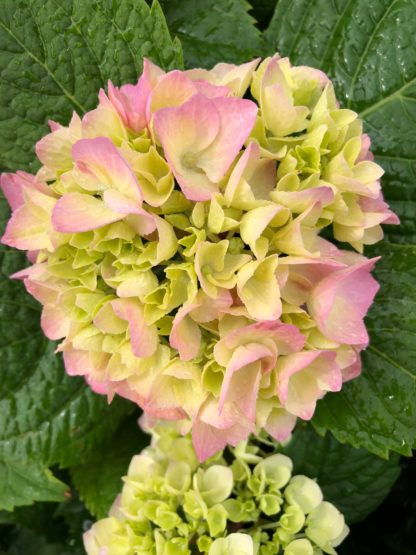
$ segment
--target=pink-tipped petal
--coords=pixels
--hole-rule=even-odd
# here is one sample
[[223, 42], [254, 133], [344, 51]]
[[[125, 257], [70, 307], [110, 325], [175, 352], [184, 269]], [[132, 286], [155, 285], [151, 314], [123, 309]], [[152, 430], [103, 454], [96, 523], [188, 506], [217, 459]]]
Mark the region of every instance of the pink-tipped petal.
[[255, 427], [253, 423], [249, 421], [233, 403], [226, 404], [220, 416], [218, 409], [217, 401], [212, 398], [206, 401], [202, 406], [193, 424], [192, 433], [194, 447], [199, 461], [202, 462], [224, 448], [228, 444], [235, 446], [255, 431]]
[[227, 171], [236, 157], [250, 133], [254, 125], [258, 109], [256, 104], [249, 100], [234, 98], [228, 98], [220, 97], [212, 100], [220, 118], [220, 126], [219, 133], [215, 141], [203, 156], [199, 163], [199, 167], [205, 171], [209, 179], [215, 182], [220, 181]]
[[69, 331], [70, 321], [65, 316], [60, 307], [52, 305], [46, 305], [43, 309], [41, 317], [41, 326], [44, 333], [50, 340], [57, 340], [66, 337]]
[[145, 323], [142, 306], [133, 299], [117, 299], [111, 302], [115, 314], [120, 318], [128, 322], [133, 352], [137, 357], [145, 358], [150, 356], [155, 353], [159, 342], [159, 339], [156, 326], [150, 326]]
[[[275, 359], [274, 354], [271, 349], [262, 344], [254, 343], [240, 346], [234, 351], [228, 364], [226, 370], [221, 388], [219, 404], [219, 411], [221, 412], [227, 399], [230, 398], [230, 393], [235, 394], [235, 387], [230, 387], [232, 382], [238, 382], [234, 385], [239, 386], [238, 380], [232, 380], [236, 372], [264, 358]], [[254, 402], [257, 392], [257, 390], [250, 381], [240, 376], [240, 379], [243, 379], [240, 389], [248, 389], [247, 393], [254, 391]], [[257, 365], [255, 373], [259, 379], [260, 373], [260, 366]], [[238, 396], [242, 396], [241, 391]]]
[[201, 336], [201, 332], [198, 324], [187, 315], [196, 307], [195, 303], [190, 303], [188, 306], [184, 306], [180, 308], [175, 316], [169, 338], [170, 345], [174, 348], [177, 349], [181, 360], [187, 361], [191, 360], [197, 356], [200, 350]]
[[218, 135], [220, 128], [220, 118], [213, 101], [198, 93], [181, 106], [160, 109], [154, 116], [154, 127], [160, 141], [169, 164], [186, 197], [194, 201], [210, 199], [212, 192], [217, 191], [217, 186], [208, 179], [198, 166], [199, 153], [209, 147]]
[[332, 273], [317, 284], [311, 292], [307, 307], [322, 333], [334, 341], [351, 345], [368, 344], [368, 334], [363, 320], [380, 286], [370, 273], [378, 259], [374, 258], [370, 260], [365, 260], [349, 267]]
[[129, 165], [124, 159], [112, 142], [108, 139], [103, 137], [98, 137], [91, 139], [83, 139], [76, 142], [72, 148], [72, 155], [77, 166], [80, 170], [96, 179], [98, 185], [100, 185], [99, 190], [104, 187], [117, 189], [121, 193], [141, 203], [143, 197], [136, 177]]
[[293, 354], [283, 358], [279, 361], [277, 373], [277, 392], [280, 402], [293, 414], [305, 419], [310, 419], [314, 412], [317, 399], [321, 397], [325, 391], [340, 391], [342, 384], [342, 373], [336, 361], [336, 353], [332, 351], [311, 350]]
[[107, 207], [104, 202], [90, 195], [75, 192], [66, 194], [60, 198], [53, 209], [52, 218], [53, 225], [56, 230], [63, 233], [74, 233], [92, 230], [117, 221], [124, 218], [124, 214], [116, 212]]
[[66, 371], [70, 376], [81, 375], [86, 375], [91, 371], [92, 367], [90, 360], [89, 353], [86, 351], [76, 350], [71, 348], [63, 351], [63, 357]]

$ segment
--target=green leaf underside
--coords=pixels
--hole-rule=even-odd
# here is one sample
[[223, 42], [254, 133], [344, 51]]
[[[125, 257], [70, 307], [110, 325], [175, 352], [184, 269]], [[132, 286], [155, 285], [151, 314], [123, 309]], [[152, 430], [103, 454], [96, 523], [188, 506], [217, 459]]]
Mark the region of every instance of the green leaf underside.
[[280, 0], [266, 35], [269, 54], [276, 51], [290, 58], [293, 63], [310, 65], [326, 71], [334, 81], [338, 97], [346, 107], [356, 110], [365, 121], [365, 128], [372, 138], [376, 159], [386, 171], [383, 181], [383, 191], [392, 208], [399, 216], [403, 225], [386, 227], [386, 234], [391, 241], [401, 243], [416, 242], [416, 59], [414, 53], [414, 43], [416, 31], [415, 0], [315, 0]]
[[79, 493], [87, 508], [95, 517], [100, 518], [106, 517], [112, 504], [122, 488], [122, 476], [126, 475], [130, 461], [134, 455], [139, 454], [144, 447], [149, 443], [149, 437], [139, 429], [136, 417], [124, 424], [117, 434], [106, 444], [101, 447], [99, 452], [95, 452], [84, 464], [71, 468], [71, 475]]
[[416, 242], [416, 59], [413, 48], [416, 25], [414, 0], [338, 0], [334, 1], [280, 0], [265, 36], [269, 53], [279, 51], [281, 55], [288, 56], [294, 64], [307, 64], [324, 70], [333, 79], [337, 95], [343, 106], [358, 111], [373, 142], [372, 149], [386, 173], [382, 181], [385, 196], [392, 208], [401, 218], [402, 226], [385, 226], [386, 238], [392, 241], [367, 250], [373, 255], [383, 255], [383, 260], [377, 264], [376, 275], [382, 286], [367, 321], [371, 339], [370, 346], [363, 356], [363, 373], [361, 377], [345, 385], [341, 393], [327, 395], [319, 404], [313, 423], [321, 431], [328, 429], [341, 441], [364, 447], [382, 456], [393, 450], [408, 456], [416, 445], [416, 383], [415, 357], [416, 351], [415, 284], [416, 246], [401, 246], [401, 243]]
[[328, 434], [324, 437], [318, 437], [311, 427], [297, 429], [288, 445], [283, 449], [294, 461], [294, 474], [304, 474], [311, 478], [316, 479], [322, 489], [325, 500], [332, 502], [344, 515], [348, 524], [362, 520], [369, 514], [374, 511], [387, 495], [400, 473], [399, 459], [398, 455], [392, 454], [389, 460], [383, 460], [363, 449], [357, 449], [341, 444]]
[[329, 429], [342, 442], [348, 442], [357, 447], [362, 446], [379, 455], [386, 456], [390, 449], [406, 455], [411, 455], [411, 450], [416, 444], [416, 309], [416, 246], [384, 243], [371, 250], [383, 257], [376, 267], [376, 277], [381, 284], [381, 289], [367, 319], [367, 324], [370, 335], [370, 347], [362, 354], [364, 370], [360, 377], [344, 385], [340, 393], [327, 395], [318, 405], [313, 421], [318, 430]]
[[171, 33], [179, 38], [183, 46], [185, 63], [187, 68], [200, 67], [210, 68], [218, 62], [242, 63], [262, 54], [263, 43], [260, 31], [256, 28], [254, 18], [247, 13], [251, 6], [246, 0], [223, 0], [219, 2], [215, 0], [189, 0], [178, 2], [170, 0], [162, 0], [162, 5]]
[[54, 120], [67, 124], [74, 109], [80, 114], [96, 106], [99, 89], [110, 79], [117, 85], [128, 82], [136, 82], [142, 68], [142, 58], [146, 56], [164, 68], [182, 67], [182, 51], [178, 41], [172, 41], [161, 8], [156, 1], [150, 9], [144, 0], [50, 0], [2, 0], [0, 21], [0, 168], [12, 171], [19, 169], [34, 170], [38, 168], [34, 153], [34, 145], [39, 138], [48, 132], [47, 121]]
[[[0, 245], [0, 373], [0, 507], [9, 508], [15, 504], [27, 504], [37, 500], [55, 500], [62, 497], [62, 485], [47, 472], [47, 467], [57, 464], [63, 467], [79, 464], [103, 441], [111, 435], [125, 416], [132, 410], [131, 403], [116, 398], [110, 407], [104, 397], [94, 394], [81, 378], [66, 376], [60, 356], [54, 354], [55, 345], [43, 337], [39, 325], [40, 313], [39, 306], [25, 291], [22, 283], [9, 279], [10, 274], [27, 265], [24, 254]], [[9, 212], [3, 196], [0, 200], [0, 223], [4, 223]]]

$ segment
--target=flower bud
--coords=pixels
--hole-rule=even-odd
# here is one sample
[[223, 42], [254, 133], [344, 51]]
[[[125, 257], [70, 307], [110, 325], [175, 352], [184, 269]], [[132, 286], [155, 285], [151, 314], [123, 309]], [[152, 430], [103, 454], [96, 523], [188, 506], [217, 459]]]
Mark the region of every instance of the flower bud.
[[253, 539], [247, 534], [236, 533], [234, 534], [230, 534], [228, 537], [215, 540], [210, 548], [209, 555], [254, 555]]
[[280, 525], [283, 530], [289, 534], [295, 534], [301, 530], [304, 524], [305, 520], [305, 516], [303, 512], [299, 507], [295, 505], [290, 506], [286, 507], [285, 511], [280, 518]]
[[313, 547], [309, 540], [305, 539], [297, 539], [288, 544], [284, 551], [284, 555], [314, 555]]
[[287, 501], [293, 505], [298, 505], [305, 514], [307, 514], [321, 503], [323, 498], [322, 491], [316, 482], [305, 476], [301, 475], [297, 475], [292, 478], [285, 490], [284, 494]]
[[[341, 541], [347, 532], [342, 515], [330, 503], [322, 502], [310, 511], [305, 524], [305, 512], [315, 500], [316, 484], [304, 476], [290, 478], [293, 462], [286, 456], [278, 454], [261, 458], [263, 452], [256, 440], [219, 453], [203, 464], [192, 466], [192, 453], [184, 460], [177, 451], [177, 441], [189, 446], [190, 435], [179, 437], [179, 429], [160, 427], [156, 424], [157, 430], [153, 435], [151, 446], [132, 459], [121, 494], [117, 497], [110, 512], [111, 517], [96, 522], [83, 538], [88, 555], [131, 555], [136, 552], [142, 555], [190, 555], [197, 546], [201, 555], [278, 555], [284, 550], [287, 555], [321, 555], [321, 549], [328, 553], [334, 553], [333, 548]], [[233, 469], [238, 467], [244, 469], [238, 480], [234, 480]]]
[[290, 479], [293, 467], [293, 464], [289, 457], [281, 454], [275, 454], [263, 460], [255, 466], [253, 475], [258, 478], [264, 478], [267, 484], [269, 484], [278, 488], [282, 488]]
[[229, 468], [224, 466], [214, 465], [205, 470], [199, 469], [194, 477], [194, 485], [196, 490], [199, 491], [202, 497], [208, 506], [224, 501], [231, 493], [233, 486], [233, 476], [232, 472]]
[[306, 520], [306, 534], [308, 538], [314, 542], [325, 552], [333, 555], [335, 552], [333, 548], [339, 545], [348, 534], [349, 530], [345, 523], [344, 517], [333, 504], [323, 501], [320, 505], [311, 511]]

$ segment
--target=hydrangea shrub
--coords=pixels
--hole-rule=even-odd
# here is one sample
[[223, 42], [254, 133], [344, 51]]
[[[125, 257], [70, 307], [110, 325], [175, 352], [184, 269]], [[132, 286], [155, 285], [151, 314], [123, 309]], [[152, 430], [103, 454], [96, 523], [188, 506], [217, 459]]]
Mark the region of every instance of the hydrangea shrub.
[[32, 265], [13, 276], [24, 280], [27, 291], [43, 304], [41, 327], [48, 338], [59, 340], [68, 374], [84, 376], [94, 390], [111, 398], [117, 394], [134, 401], [153, 417], [181, 421], [183, 433], [191, 428], [195, 449], [200, 462], [264, 428], [277, 442], [288, 438], [298, 418], [311, 419], [317, 401], [328, 391], [340, 391], [344, 382], [360, 374], [360, 353], [369, 343], [363, 319], [379, 287], [371, 273], [377, 259], [368, 259], [362, 255], [363, 247], [382, 239], [381, 223], [399, 223], [384, 201], [380, 187], [381, 168], [371, 159], [370, 142], [355, 111], [339, 108], [330, 79], [320, 71], [304, 66], [295, 67], [277, 55], [238, 66], [219, 64], [211, 70], [164, 71], [147, 60], [137, 84], [100, 90], [98, 107], [80, 118], [75, 112], [68, 128], [51, 122], [51, 133], [39, 141], [35, 149], [42, 166], [36, 176], [22, 172], [1, 175], [1, 186], [13, 211], [2, 242], [27, 252]]
[[303, 475], [292, 475], [293, 465], [290, 458], [280, 453], [265, 454], [261, 442], [254, 440], [240, 442], [235, 449], [227, 449], [199, 465], [190, 434], [181, 437], [174, 424], [158, 424], [153, 427], [151, 445], [132, 459], [121, 494], [117, 498], [108, 517], [97, 522], [83, 536], [88, 555], [189, 555], [196, 553], [211, 555], [317, 555], [325, 553], [336, 555], [335, 549], [349, 532], [342, 514], [331, 503], [324, 501], [321, 490], [315, 481]]

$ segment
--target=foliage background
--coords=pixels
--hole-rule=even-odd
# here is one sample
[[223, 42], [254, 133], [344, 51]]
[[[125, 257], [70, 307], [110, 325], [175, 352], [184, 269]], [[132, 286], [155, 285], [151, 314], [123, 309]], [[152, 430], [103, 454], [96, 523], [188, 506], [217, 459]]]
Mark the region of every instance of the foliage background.
[[[198, 66], [209, 67], [220, 61], [239, 63], [278, 51], [296, 64], [307, 64], [325, 70], [333, 80], [342, 105], [359, 112], [371, 137], [376, 158], [386, 170], [383, 185], [386, 197], [401, 219], [402, 226], [386, 231], [386, 241], [366, 253], [384, 256], [375, 273], [383, 286], [366, 321], [373, 341], [365, 354], [363, 376], [346, 385], [341, 394], [329, 394], [319, 403], [312, 427], [300, 427], [288, 449], [299, 471], [318, 478], [327, 497], [338, 505], [352, 525], [352, 533], [339, 552], [345, 554], [416, 554], [416, 510], [415, 461], [409, 457], [416, 446], [416, 310], [416, 184], [416, 57], [414, 38], [416, 31], [416, 0], [220, 0], [165, 0], [151, 5], [142, 0], [0, 0], [0, 171], [37, 170], [33, 145], [46, 131], [48, 118], [67, 124], [73, 109], [81, 113], [94, 107], [98, 90], [110, 79], [117, 84], [136, 81], [145, 55], [166, 69]], [[67, 377], [51, 343], [40, 334], [38, 306], [9, 275], [27, 263], [20, 253], [0, 246], [0, 555], [77, 555], [82, 553], [81, 533], [95, 517], [103, 517], [120, 487], [129, 460], [148, 440], [137, 429], [138, 410], [118, 398], [109, 408], [104, 398], [92, 394], [81, 379]], [[0, 199], [0, 226], [4, 224], [9, 214], [4, 198]]]

